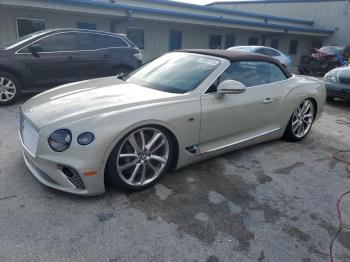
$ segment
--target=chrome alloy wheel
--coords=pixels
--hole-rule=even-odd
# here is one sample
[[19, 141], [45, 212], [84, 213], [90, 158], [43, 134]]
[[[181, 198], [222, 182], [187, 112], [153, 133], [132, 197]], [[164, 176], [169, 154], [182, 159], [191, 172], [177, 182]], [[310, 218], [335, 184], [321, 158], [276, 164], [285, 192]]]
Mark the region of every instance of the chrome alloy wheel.
[[124, 139], [124, 140], [119, 148], [116, 161], [117, 171], [120, 178], [129, 185], [134, 186], [144, 186], [151, 183], [160, 176], [162, 172], [167, 165], [170, 151], [169, 142], [165, 134], [161, 131], [152, 127], [147, 127], [136, 130]]
[[16, 87], [12, 80], [11, 80], [8, 78], [4, 77], [0, 77], [0, 102], [7, 102], [11, 100], [15, 97], [16, 93]]
[[292, 119], [292, 129], [293, 133], [297, 138], [301, 138], [305, 136], [309, 131], [312, 125], [314, 118], [315, 113], [315, 109], [313, 104], [310, 100], [306, 99], [303, 103], [299, 105], [294, 112]]

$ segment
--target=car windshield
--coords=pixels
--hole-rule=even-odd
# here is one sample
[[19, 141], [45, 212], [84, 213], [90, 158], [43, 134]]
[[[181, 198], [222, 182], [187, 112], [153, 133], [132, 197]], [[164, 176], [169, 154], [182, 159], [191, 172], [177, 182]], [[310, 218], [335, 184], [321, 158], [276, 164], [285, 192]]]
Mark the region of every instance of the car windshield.
[[342, 52], [344, 48], [345, 47], [337, 46], [326, 46], [319, 49], [322, 52], [330, 54], [338, 54]]
[[41, 31], [37, 32], [27, 35], [21, 37], [13, 40], [9, 42], [2, 44], [0, 44], [0, 49], [4, 49], [6, 50], [11, 49], [27, 41], [43, 34], [47, 32], [45, 31]]
[[146, 87], [166, 92], [183, 94], [193, 90], [203, 81], [207, 78], [210, 73], [220, 64], [220, 60], [208, 56], [179, 52], [175, 52], [164, 55], [157, 59], [151, 62], [146, 64], [139, 69], [133, 72], [125, 78], [126, 82], [133, 83]]
[[227, 49], [227, 50], [236, 51], [251, 52], [255, 52], [253, 51], [257, 48], [253, 47], [245, 46], [241, 46], [239, 47], [232, 47]]

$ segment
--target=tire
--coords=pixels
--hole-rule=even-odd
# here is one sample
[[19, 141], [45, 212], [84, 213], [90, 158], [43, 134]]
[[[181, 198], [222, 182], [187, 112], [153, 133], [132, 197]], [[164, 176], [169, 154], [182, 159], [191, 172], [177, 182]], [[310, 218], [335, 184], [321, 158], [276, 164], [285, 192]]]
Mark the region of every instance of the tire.
[[0, 71], [0, 106], [10, 105], [14, 104], [21, 95], [21, 89], [22, 91], [20, 80], [12, 74], [5, 71]]
[[309, 99], [305, 99], [294, 111], [289, 121], [283, 137], [283, 139], [293, 142], [297, 142], [303, 140], [307, 136], [310, 131], [314, 121], [316, 113], [316, 109], [314, 103]]
[[157, 126], [143, 126], [132, 131], [122, 138], [115, 147], [109, 156], [106, 168], [106, 181], [113, 186], [130, 191], [136, 191], [143, 190], [152, 186], [160, 180], [165, 174], [169, 168], [173, 155], [173, 150], [174, 148], [172, 140], [167, 130]]
[[331, 102], [334, 101], [335, 98], [330, 96], [327, 96], [326, 99], [327, 102]]

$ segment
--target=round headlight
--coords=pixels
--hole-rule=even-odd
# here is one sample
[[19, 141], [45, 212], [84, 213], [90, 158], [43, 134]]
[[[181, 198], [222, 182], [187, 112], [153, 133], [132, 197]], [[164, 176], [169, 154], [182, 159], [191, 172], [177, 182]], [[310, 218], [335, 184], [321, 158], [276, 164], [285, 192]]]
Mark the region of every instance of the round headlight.
[[50, 135], [48, 139], [48, 143], [51, 149], [57, 152], [62, 152], [68, 149], [71, 143], [72, 139], [72, 133], [67, 129], [61, 129], [54, 132]]
[[78, 144], [83, 145], [88, 145], [93, 142], [95, 138], [93, 133], [89, 132], [85, 132], [85, 133], [80, 134], [77, 139]]

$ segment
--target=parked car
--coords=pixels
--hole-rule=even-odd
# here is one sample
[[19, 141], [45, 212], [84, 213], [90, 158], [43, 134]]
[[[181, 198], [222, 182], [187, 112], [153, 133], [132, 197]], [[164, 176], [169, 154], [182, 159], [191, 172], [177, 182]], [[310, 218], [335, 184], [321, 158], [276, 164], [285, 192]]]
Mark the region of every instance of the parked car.
[[262, 46], [236, 46], [229, 48], [226, 50], [236, 51], [240, 51], [253, 53], [265, 55], [270, 56], [277, 60], [290, 71], [292, 67], [292, 59], [287, 55], [276, 49], [268, 47]]
[[343, 65], [338, 61], [338, 56], [341, 56], [344, 48], [343, 46], [326, 46], [319, 49], [311, 49], [311, 55], [302, 55], [298, 69], [299, 73], [302, 74], [320, 76], [324, 76], [328, 71]]
[[127, 76], [122, 80], [115, 77], [110, 77], [69, 84], [40, 94], [26, 102], [21, 108], [20, 132], [25, 162], [28, 168], [39, 181], [50, 187], [80, 195], [93, 195], [105, 192], [105, 182], [130, 190], [140, 190], [152, 186], [170, 169], [174, 169], [239, 148], [266, 141], [283, 137], [291, 141], [299, 141], [305, 138], [309, 132], [314, 121], [320, 117], [326, 98], [324, 82], [302, 76], [291, 75], [277, 60], [266, 56], [221, 50], [183, 50], [166, 54], [144, 65]]
[[346, 66], [335, 69], [332, 70], [325, 75], [324, 80], [326, 84], [327, 94], [327, 100], [330, 101], [334, 100], [334, 98], [349, 99], [350, 99], [350, 65]]
[[142, 64], [142, 56], [139, 50], [130, 40], [123, 36], [111, 33], [88, 30], [68, 29], [55, 29], [37, 32], [23, 37], [7, 44], [0, 46], [0, 105], [7, 105], [15, 102], [22, 92], [39, 92], [62, 84], [94, 78], [109, 76], [128, 72], [136, 68]]

